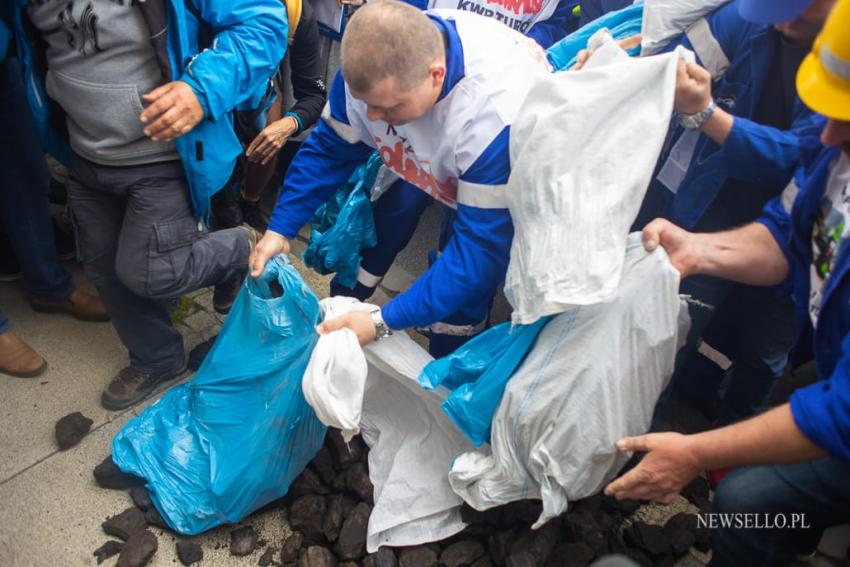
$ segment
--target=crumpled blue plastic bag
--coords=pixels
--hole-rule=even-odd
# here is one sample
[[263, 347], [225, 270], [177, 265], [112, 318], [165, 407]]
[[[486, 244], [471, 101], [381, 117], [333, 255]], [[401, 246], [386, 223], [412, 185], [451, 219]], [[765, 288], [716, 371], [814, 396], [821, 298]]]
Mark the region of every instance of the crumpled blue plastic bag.
[[321, 206], [311, 220], [311, 240], [303, 256], [306, 265], [322, 274], [337, 273], [337, 282], [351, 290], [355, 287], [360, 266], [362, 249], [374, 247], [377, 242], [370, 197], [370, 192], [382, 162], [377, 151], [363, 164], [358, 167], [348, 182], [335, 193], [331, 200]]
[[474, 338], [449, 355], [429, 363], [419, 376], [420, 385], [428, 390], [442, 385], [453, 392], [440, 406], [457, 426], [476, 447], [490, 440], [492, 419], [504, 393], [507, 382], [522, 362], [542, 329], [552, 317], [544, 317], [532, 324], [512, 326], [509, 321], [493, 327]]
[[321, 448], [326, 430], [304, 398], [301, 389], [302, 376], [318, 338], [313, 328], [320, 320], [318, 300], [293, 267], [282, 256], [269, 261], [260, 279], [247, 277], [216, 342], [192, 381], [172, 388], [160, 400], [122, 428], [113, 440], [113, 460], [121, 470], [145, 478], [155, 505], [168, 525], [182, 534], [193, 535], [223, 524], [237, 522], [257, 509], [285, 494], [292, 482]]
[[[624, 39], [641, 33], [643, 10], [643, 4], [635, 4], [614, 12], [606, 14], [571, 33], [550, 47], [547, 51], [547, 58], [556, 72], [571, 69], [575, 64], [579, 51], [586, 48], [588, 39], [597, 31], [602, 28], [607, 28], [615, 39]], [[640, 51], [640, 45], [628, 51], [630, 55], [637, 55]]]

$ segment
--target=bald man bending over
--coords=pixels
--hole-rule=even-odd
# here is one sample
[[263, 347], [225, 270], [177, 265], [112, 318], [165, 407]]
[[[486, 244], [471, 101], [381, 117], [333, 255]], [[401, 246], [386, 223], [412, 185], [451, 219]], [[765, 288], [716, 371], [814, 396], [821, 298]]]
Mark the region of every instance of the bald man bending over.
[[[511, 167], [508, 148], [510, 127], [535, 77], [551, 72], [542, 49], [530, 39], [492, 19], [462, 11], [444, 10], [421, 11], [404, 3], [388, 0], [368, 3], [349, 21], [342, 43], [341, 73], [336, 76], [321, 120], [294, 158], [268, 229], [249, 260], [253, 276], [258, 277], [269, 258], [289, 250], [289, 242], [312, 215], [376, 148], [385, 164], [406, 183], [457, 210], [453, 234], [435, 263], [406, 291], [375, 313], [353, 313], [325, 323], [319, 331], [328, 332], [345, 326], [355, 331], [362, 345], [405, 327], [431, 328], [431, 354], [443, 356], [483, 329], [492, 297], [505, 276], [513, 230], [504, 194]], [[394, 239], [409, 239], [410, 235], [378, 235], [378, 246], [399, 249]], [[369, 284], [369, 273], [386, 273], [364, 261], [358, 286]], [[377, 208], [389, 202], [393, 188], [378, 200]]]

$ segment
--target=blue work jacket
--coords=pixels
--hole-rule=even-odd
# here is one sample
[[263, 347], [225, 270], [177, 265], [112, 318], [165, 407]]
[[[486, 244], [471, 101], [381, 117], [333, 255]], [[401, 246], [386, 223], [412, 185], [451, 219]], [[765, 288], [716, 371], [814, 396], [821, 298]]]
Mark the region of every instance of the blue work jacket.
[[[188, 0], [147, 0], [161, 3], [167, 23], [165, 42], [153, 47], [169, 62], [159, 61], [164, 73], [170, 73], [170, 80], [184, 81], [193, 89], [204, 112], [204, 119], [190, 131], [174, 141], [185, 169], [194, 211], [199, 219], [207, 220], [210, 212], [210, 198], [228, 182], [242, 147], [233, 128], [233, 111], [259, 108], [266, 95], [270, 78], [277, 69], [286, 49], [288, 28], [285, 8], [279, 0]], [[14, 0], [16, 8], [8, 15], [22, 69], [29, 104], [46, 150], [60, 160], [67, 162], [70, 150], [61, 109], [48, 101], [43, 81], [46, 72], [44, 55], [39, 49], [36, 33], [28, 23], [25, 11], [27, 0]]]

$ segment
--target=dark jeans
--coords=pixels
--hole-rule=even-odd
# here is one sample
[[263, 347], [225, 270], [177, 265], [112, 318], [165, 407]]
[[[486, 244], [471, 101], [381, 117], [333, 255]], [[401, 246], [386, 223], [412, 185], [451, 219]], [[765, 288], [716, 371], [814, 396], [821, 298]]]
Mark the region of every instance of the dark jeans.
[[[752, 300], [747, 310], [736, 315], [734, 327], [740, 331], [736, 362], [729, 379], [729, 388], [724, 399], [720, 417], [722, 424], [752, 416], [766, 403], [771, 387], [782, 373], [795, 338], [795, 323], [792, 299], [778, 296], [772, 288], [752, 288]], [[701, 375], [689, 375], [687, 371], [689, 358], [700, 355], [697, 351], [699, 341], [718, 310], [727, 299], [735, 286], [732, 282], [711, 276], [699, 275], [683, 279], [680, 285], [680, 293], [691, 296], [692, 302], [689, 306], [691, 324], [686, 343], [678, 353], [671, 383], [659, 399], [659, 410], [674, 391], [679, 391], [693, 398], [696, 391], [705, 401], [717, 399], [718, 380], [713, 379], [706, 384]], [[737, 226], [750, 211], [744, 211], [732, 191], [724, 189], [693, 228], [692, 232], [715, 232]], [[648, 192], [634, 229], [639, 230], [653, 218], [670, 214], [671, 193], [654, 183]]]
[[737, 513], [784, 514], [790, 524], [792, 514], [804, 514], [809, 528], [785, 529], [773, 528], [749, 529], [732, 527], [715, 529], [713, 533], [713, 553], [710, 566], [788, 565], [798, 554], [811, 553], [816, 548], [824, 530], [832, 526], [847, 523], [850, 519], [850, 463], [829, 459], [823, 459], [799, 464], [750, 467], [734, 470], [721, 482], [715, 493], [714, 512], [722, 514]]
[[35, 297], [47, 299], [65, 299], [75, 290], [69, 274], [59, 261], [55, 246], [48, 199], [49, 174], [35, 124], [26, 101], [17, 60], [9, 57], [0, 62], [0, 150], [0, 170], [3, 176], [0, 185], [0, 222], [8, 236], [16, 256], [23, 269], [29, 293]]
[[[691, 399], [718, 406], [717, 423], [722, 426], [753, 416], [766, 408], [769, 392], [786, 367], [795, 336], [795, 313], [792, 298], [778, 294], [771, 288], [736, 286], [722, 305], [720, 314], [711, 321], [713, 338], [708, 342], [733, 359], [733, 365], [726, 376], [718, 366], [694, 352], [677, 373], [677, 392]], [[725, 381], [727, 385], [721, 401], [718, 393]], [[714, 344], [711, 340], [717, 340], [721, 344]]]
[[193, 215], [183, 168], [179, 160], [128, 167], [112, 167], [95, 164], [74, 154], [72, 159], [68, 184], [69, 200], [77, 228], [79, 255], [89, 279], [96, 285], [118, 334], [129, 353], [131, 365], [143, 372], [168, 372], [183, 363], [183, 340], [171, 322], [166, 301], [199, 288], [213, 285], [245, 268], [249, 252], [249, 241], [246, 233], [238, 228], [209, 233], [200, 227]]
[[4, 312], [0, 308], [0, 334], [6, 333], [9, 329], [9, 321]]

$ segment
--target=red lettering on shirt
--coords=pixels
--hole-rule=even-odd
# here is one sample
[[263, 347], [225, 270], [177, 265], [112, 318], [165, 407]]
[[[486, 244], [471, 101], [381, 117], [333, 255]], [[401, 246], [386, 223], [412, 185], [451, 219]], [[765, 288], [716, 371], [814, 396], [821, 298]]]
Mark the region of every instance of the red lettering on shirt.
[[450, 177], [444, 181], [440, 181], [431, 173], [430, 169], [422, 166], [428, 166], [427, 162], [420, 165], [417, 160], [412, 157], [409, 148], [405, 148], [403, 142], [399, 140], [394, 142], [392, 146], [382, 145], [380, 137], [375, 137], [379, 153], [384, 164], [408, 182], [418, 187], [436, 199], [451, 206], [456, 205], [457, 187], [457, 178]]
[[517, 15], [522, 14], [536, 14], [541, 10], [544, 0], [486, 0], [487, 4], [494, 4], [499, 5]]

